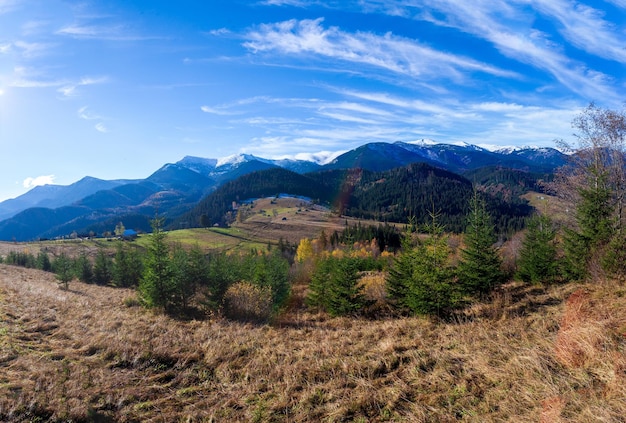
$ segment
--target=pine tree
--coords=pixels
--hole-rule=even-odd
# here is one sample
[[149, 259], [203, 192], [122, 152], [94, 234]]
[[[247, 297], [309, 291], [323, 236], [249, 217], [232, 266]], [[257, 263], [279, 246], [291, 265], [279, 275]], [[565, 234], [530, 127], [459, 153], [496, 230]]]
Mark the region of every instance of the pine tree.
[[519, 254], [517, 277], [525, 282], [534, 284], [549, 283], [553, 281], [557, 274], [556, 249], [555, 241], [556, 232], [550, 218], [545, 215], [536, 215], [528, 222], [527, 229]]
[[464, 239], [466, 247], [461, 250], [461, 260], [458, 266], [458, 273], [459, 279], [465, 293], [472, 296], [486, 294], [503, 281], [504, 275], [501, 266], [501, 259], [494, 245], [496, 238], [491, 217], [486, 208], [485, 202], [476, 191], [470, 201], [470, 208], [468, 218], [468, 224]]
[[612, 193], [606, 182], [606, 175], [592, 176], [593, 181], [587, 187], [579, 189], [580, 199], [575, 212], [576, 229], [566, 228], [564, 239], [564, 274], [568, 279], [579, 280], [585, 279], [588, 275], [589, 265], [591, 261], [609, 241], [615, 226], [613, 217], [614, 209], [611, 199]]
[[187, 275], [184, 287], [185, 289], [183, 299], [184, 307], [188, 306], [190, 300], [195, 294], [200, 286], [206, 285], [209, 277], [209, 261], [198, 245], [194, 245], [188, 253]]
[[49, 256], [46, 252], [42, 250], [38, 254], [36, 260], [36, 268], [48, 272], [52, 270], [52, 265]]
[[113, 264], [112, 273], [112, 280], [114, 285], [120, 287], [137, 287], [141, 279], [143, 268], [143, 264], [140, 256], [137, 250], [127, 247], [126, 243], [119, 242], [116, 248], [116, 252]]
[[450, 265], [450, 249], [447, 243], [447, 239], [443, 234], [443, 229], [437, 222], [437, 213], [430, 212], [431, 222], [426, 228], [429, 234], [425, 240], [420, 240], [414, 252], [413, 272], [406, 299], [406, 304], [413, 313], [423, 315], [445, 315], [459, 304], [460, 298], [456, 281], [455, 269]]
[[112, 278], [112, 271], [113, 263], [110, 257], [107, 256], [105, 252], [101, 248], [98, 252], [96, 256], [93, 268], [93, 280], [95, 284], [101, 285], [105, 285], [111, 282]]
[[150, 243], [147, 249], [144, 271], [139, 287], [139, 291], [142, 299], [145, 305], [150, 308], [157, 308], [169, 311], [171, 306], [173, 293], [172, 284], [172, 277], [169, 254], [169, 249], [166, 243], [166, 233], [162, 231], [163, 219], [156, 216], [151, 222], [153, 231], [150, 239]]
[[330, 257], [319, 259], [315, 264], [315, 268], [311, 276], [311, 280], [309, 286], [309, 290], [306, 298], [306, 302], [309, 307], [326, 310], [328, 306], [328, 296], [331, 274], [336, 264], [337, 259], [331, 256]]
[[[604, 255], [610, 251], [609, 243], [618, 246], [623, 243], [619, 238], [623, 236], [626, 219], [624, 215], [626, 196], [626, 165], [625, 160], [626, 114], [622, 111], [616, 111], [600, 108], [592, 103], [574, 119], [572, 125], [577, 131], [578, 147], [572, 147], [561, 140], [560, 144], [561, 148], [569, 151], [570, 163], [556, 172], [553, 190], [567, 202], [574, 211], [573, 218], [564, 232], [564, 256], [562, 272], [567, 279], [582, 280], [588, 278], [593, 264], [607, 264]], [[613, 259], [609, 258], [609, 262], [616, 263]]]
[[402, 238], [401, 251], [395, 256], [393, 264], [389, 270], [386, 282], [388, 298], [395, 307], [401, 310], [408, 309], [407, 299], [409, 290], [412, 283], [416, 259], [414, 249], [411, 243], [411, 238], [410, 231], [407, 230], [406, 234]]
[[75, 271], [80, 281], [87, 283], [91, 283], [93, 280], [93, 266], [91, 262], [85, 253], [81, 253], [75, 262]]
[[357, 260], [353, 257], [346, 257], [341, 259], [337, 260], [331, 271], [327, 292], [328, 298], [326, 302], [327, 310], [331, 316], [349, 315], [358, 313], [362, 308], [366, 306], [367, 302], [363, 293], [363, 288], [359, 283], [359, 278]]
[[74, 273], [72, 264], [72, 260], [64, 253], [62, 253], [56, 257], [53, 263], [53, 268], [57, 279], [63, 288], [63, 289], [68, 290], [69, 288], [69, 283], [74, 277]]

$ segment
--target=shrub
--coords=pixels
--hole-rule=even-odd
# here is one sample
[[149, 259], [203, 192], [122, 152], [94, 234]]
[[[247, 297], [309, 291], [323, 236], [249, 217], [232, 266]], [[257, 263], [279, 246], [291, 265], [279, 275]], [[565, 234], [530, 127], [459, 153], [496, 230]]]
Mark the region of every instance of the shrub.
[[243, 281], [235, 283], [228, 288], [224, 296], [224, 304], [225, 314], [231, 318], [241, 320], [264, 321], [268, 320], [272, 312], [272, 293], [270, 288], [251, 284], [251, 283]]

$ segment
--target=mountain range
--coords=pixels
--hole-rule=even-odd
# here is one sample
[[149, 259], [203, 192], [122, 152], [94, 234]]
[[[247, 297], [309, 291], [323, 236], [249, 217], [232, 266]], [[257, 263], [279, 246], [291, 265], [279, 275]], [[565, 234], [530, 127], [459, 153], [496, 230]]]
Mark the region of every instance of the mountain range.
[[[416, 163], [422, 163], [460, 175], [487, 167], [512, 169], [521, 172], [545, 174], [566, 163], [566, 156], [553, 148], [504, 149], [492, 151], [470, 144], [456, 145], [435, 143], [426, 139], [412, 143], [369, 143], [340, 155], [328, 163], [297, 160], [272, 160], [245, 154], [236, 155], [221, 159], [193, 157], [188, 156], [177, 162], [166, 164], [145, 179], [133, 180], [102, 180], [88, 176], [70, 185], [47, 185], [34, 188], [22, 196], [0, 203], [0, 240], [24, 241], [65, 236], [74, 233], [84, 234], [110, 232], [121, 219], [127, 227], [145, 231], [149, 230], [149, 221], [156, 213], [173, 221], [189, 212], [224, 184], [255, 172], [279, 168], [301, 175], [343, 169], [362, 169], [372, 172], [382, 172]], [[295, 195], [303, 193], [289, 192]]]

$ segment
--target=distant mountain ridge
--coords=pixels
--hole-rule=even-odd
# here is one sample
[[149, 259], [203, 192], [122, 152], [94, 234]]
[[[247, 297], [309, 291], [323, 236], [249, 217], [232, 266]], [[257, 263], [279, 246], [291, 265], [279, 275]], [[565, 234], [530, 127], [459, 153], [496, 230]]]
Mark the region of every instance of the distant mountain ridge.
[[[376, 172], [388, 170], [419, 162], [460, 174], [487, 166], [498, 166], [530, 172], [551, 172], [566, 162], [566, 156], [553, 148], [504, 149], [500, 151], [491, 151], [471, 144], [457, 145], [419, 142], [369, 143], [340, 155], [330, 162], [323, 165], [312, 161], [287, 159], [275, 160], [262, 158], [247, 154], [239, 154], [220, 159], [187, 156], [175, 163], [166, 164], [143, 180], [115, 180], [109, 181], [86, 177], [69, 186], [49, 185], [36, 187], [22, 196], [0, 203], [0, 240], [28, 240], [69, 234], [76, 231], [84, 233], [101, 231], [104, 222], [113, 222], [122, 218], [131, 219], [138, 225], [136, 229], [149, 230], [149, 221], [157, 210], [164, 217], [173, 219], [191, 210], [196, 204], [223, 184], [254, 172], [280, 168], [300, 174], [320, 171], [359, 168]], [[28, 210], [37, 209], [34, 214]], [[37, 215], [37, 222], [32, 221]]]

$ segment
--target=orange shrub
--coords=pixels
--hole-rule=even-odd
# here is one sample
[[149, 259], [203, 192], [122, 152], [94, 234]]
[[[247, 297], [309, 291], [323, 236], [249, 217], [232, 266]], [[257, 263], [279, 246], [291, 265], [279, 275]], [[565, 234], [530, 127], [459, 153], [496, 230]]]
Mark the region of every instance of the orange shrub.
[[270, 287], [261, 287], [244, 281], [233, 284], [229, 287], [224, 296], [225, 310], [226, 315], [230, 318], [244, 320], [264, 321], [270, 318], [272, 310], [272, 293]]

